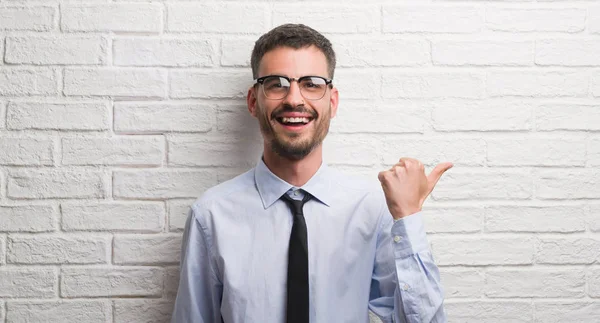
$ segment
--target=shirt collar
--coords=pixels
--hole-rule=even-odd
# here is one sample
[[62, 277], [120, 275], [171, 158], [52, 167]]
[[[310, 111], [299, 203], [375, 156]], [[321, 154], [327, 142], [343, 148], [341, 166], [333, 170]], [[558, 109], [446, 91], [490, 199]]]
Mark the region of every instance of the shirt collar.
[[[293, 186], [280, 178], [269, 170], [261, 157], [255, 168], [255, 182], [265, 209], [269, 207]], [[329, 206], [332, 198], [330, 187], [330, 171], [327, 165], [323, 162], [320, 167], [307, 183], [300, 188], [310, 194], [324, 204]]]

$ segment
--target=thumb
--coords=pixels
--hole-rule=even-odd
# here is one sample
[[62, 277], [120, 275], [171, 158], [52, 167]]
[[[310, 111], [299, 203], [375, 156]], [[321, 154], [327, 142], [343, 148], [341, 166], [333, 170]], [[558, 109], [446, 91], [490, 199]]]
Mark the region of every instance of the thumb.
[[429, 192], [431, 192], [443, 174], [449, 169], [453, 167], [453, 164], [450, 162], [444, 162], [446, 163], [441, 163], [436, 166], [427, 177], [429, 188]]

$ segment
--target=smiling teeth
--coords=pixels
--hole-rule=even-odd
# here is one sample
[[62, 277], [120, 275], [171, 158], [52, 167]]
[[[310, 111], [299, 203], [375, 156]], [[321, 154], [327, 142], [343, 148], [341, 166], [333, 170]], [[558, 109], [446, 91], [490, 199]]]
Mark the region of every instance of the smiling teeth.
[[309, 119], [304, 117], [295, 117], [289, 118], [283, 117], [282, 120], [285, 123], [300, 123], [300, 122], [304, 123], [308, 123], [309, 121]]

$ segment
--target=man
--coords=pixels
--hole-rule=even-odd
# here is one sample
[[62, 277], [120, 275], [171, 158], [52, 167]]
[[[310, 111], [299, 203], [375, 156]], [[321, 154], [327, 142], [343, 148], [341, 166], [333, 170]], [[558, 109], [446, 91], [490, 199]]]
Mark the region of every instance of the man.
[[306, 26], [289, 24], [277, 27], [261, 37], [256, 43], [252, 53], [251, 64], [256, 83], [247, 91], [248, 111], [258, 120], [264, 140], [264, 153], [255, 168], [231, 180], [210, 189], [194, 204], [185, 229], [182, 251], [180, 282], [172, 322], [278, 323], [367, 322], [369, 309], [386, 322], [446, 322], [438, 271], [427, 243], [420, 212], [423, 203], [441, 176], [452, 164], [439, 164], [427, 178], [422, 164], [415, 159], [403, 158], [392, 168], [379, 174], [381, 187], [373, 187], [329, 168], [322, 162], [322, 144], [338, 106], [338, 91], [333, 85], [335, 55], [330, 42], [318, 32]]

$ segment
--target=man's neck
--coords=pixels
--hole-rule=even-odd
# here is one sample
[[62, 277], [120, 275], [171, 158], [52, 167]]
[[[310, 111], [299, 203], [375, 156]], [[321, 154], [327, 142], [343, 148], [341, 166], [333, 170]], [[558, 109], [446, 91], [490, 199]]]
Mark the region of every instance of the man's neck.
[[268, 169], [281, 179], [294, 186], [299, 187], [307, 183], [318, 170], [322, 163], [322, 144], [317, 147], [309, 154], [300, 160], [292, 160], [279, 156], [269, 148], [266, 144], [264, 148], [263, 160]]

